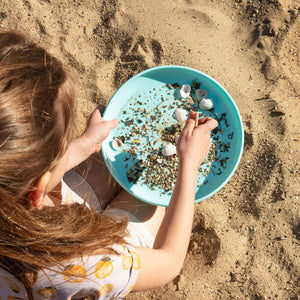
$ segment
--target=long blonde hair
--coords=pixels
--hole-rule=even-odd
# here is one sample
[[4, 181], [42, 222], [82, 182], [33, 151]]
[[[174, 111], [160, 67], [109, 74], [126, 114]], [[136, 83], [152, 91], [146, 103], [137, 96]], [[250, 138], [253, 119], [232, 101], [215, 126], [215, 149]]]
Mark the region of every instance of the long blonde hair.
[[70, 206], [48, 207], [38, 211], [28, 209], [29, 204], [28, 193], [37, 179], [48, 170], [52, 170], [65, 151], [72, 137], [72, 131], [75, 114], [75, 102], [74, 85], [70, 76], [65, 70], [62, 63], [42, 48], [34, 44], [18, 33], [10, 32], [0, 33], [0, 267], [4, 268], [24, 283], [30, 298], [32, 297], [31, 290], [32, 283], [29, 279], [34, 277], [39, 269], [52, 267], [70, 259], [91, 254], [96, 250], [111, 251], [111, 244], [124, 242], [127, 223], [118, 221], [103, 215], [95, 214], [82, 205], [75, 204]]

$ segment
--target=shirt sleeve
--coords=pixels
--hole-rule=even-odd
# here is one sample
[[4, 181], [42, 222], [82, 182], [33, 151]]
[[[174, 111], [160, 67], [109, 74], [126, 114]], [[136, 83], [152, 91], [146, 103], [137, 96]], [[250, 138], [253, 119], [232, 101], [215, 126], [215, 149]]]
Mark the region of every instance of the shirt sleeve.
[[135, 248], [129, 245], [118, 245], [113, 248], [120, 254], [116, 255], [95, 255], [72, 261], [64, 265], [61, 269], [53, 270], [44, 270], [39, 273], [37, 282], [34, 287], [34, 293], [35, 299], [79, 299], [86, 298], [106, 300], [107, 299], [122, 299], [130, 292], [136, 282], [140, 266], [140, 260]]

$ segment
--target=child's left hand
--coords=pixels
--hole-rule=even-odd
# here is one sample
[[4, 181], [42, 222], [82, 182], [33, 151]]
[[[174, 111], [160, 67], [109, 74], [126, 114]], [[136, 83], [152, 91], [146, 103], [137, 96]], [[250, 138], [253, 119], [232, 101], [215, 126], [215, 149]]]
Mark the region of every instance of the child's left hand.
[[100, 112], [98, 108], [94, 110], [94, 111], [89, 118], [86, 128], [83, 134], [82, 134], [80, 138], [81, 138], [87, 142], [91, 146], [91, 150], [94, 152], [98, 152], [100, 151], [101, 143], [109, 135], [110, 131], [118, 125], [118, 120], [116, 119], [111, 120], [107, 121], [103, 119]]
[[67, 171], [73, 168], [81, 163], [87, 159], [91, 155], [96, 152], [100, 152], [101, 143], [108, 135], [112, 129], [118, 125], [118, 120], [114, 119], [109, 121], [103, 119], [99, 110], [95, 108], [95, 111], [91, 115], [87, 123], [86, 129], [82, 135], [72, 140], [68, 148], [63, 156], [60, 160], [56, 167], [51, 171], [52, 175], [51, 184], [50, 182], [48, 186], [49, 190], [53, 189], [59, 182]]

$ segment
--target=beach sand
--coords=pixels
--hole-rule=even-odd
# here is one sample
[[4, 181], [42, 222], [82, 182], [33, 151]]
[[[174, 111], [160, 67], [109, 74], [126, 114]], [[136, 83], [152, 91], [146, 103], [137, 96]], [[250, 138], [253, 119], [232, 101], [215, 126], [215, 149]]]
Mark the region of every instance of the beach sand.
[[175, 64], [195, 68], [211, 76], [224, 86], [234, 99], [242, 116], [245, 133], [245, 147], [239, 167], [230, 181], [214, 196], [196, 205], [194, 224], [188, 253], [180, 275], [172, 282], [161, 288], [129, 295], [126, 299], [189, 299], [193, 300], [206, 299], [284, 299], [295, 300], [300, 298], [299, 280], [300, 268], [299, 250], [300, 230], [299, 189], [300, 92], [299, 29], [299, 0], [167, 0], [163, 1], [113, 0], [102, 1], [92, 0], [18, 0], [0, 2], [0, 24], [2, 29], [15, 29], [24, 32], [66, 63], [76, 76], [78, 89], [78, 132], [84, 128], [87, 117], [98, 104], [105, 105], [119, 86], [133, 75], [147, 68], [159, 65]]

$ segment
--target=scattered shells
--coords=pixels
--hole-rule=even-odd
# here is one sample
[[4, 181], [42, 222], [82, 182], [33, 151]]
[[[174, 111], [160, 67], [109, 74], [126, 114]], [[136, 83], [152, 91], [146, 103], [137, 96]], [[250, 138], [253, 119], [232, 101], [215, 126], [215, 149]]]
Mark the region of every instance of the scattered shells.
[[209, 110], [213, 108], [214, 107], [214, 103], [213, 103], [212, 99], [207, 98], [203, 98], [199, 103], [199, 108], [202, 110]]
[[178, 121], [182, 121], [186, 119], [187, 115], [187, 111], [181, 108], [178, 108], [175, 112], [175, 117]]
[[124, 145], [121, 139], [117, 138], [115, 138], [112, 143], [112, 145], [113, 149], [117, 151], [121, 149], [123, 146]]
[[[176, 149], [187, 115], [192, 111], [197, 112], [197, 119], [207, 116], [216, 117], [220, 125], [214, 131], [212, 137], [212, 144], [208, 155], [205, 161], [197, 168], [202, 177], [197, 180], [197, 188], [208, 183], [207, 175], [219, 176], [227, 166], [227, 162], [230, 158], [230, 149], [233, 132], [227, 121], [226, 113], [221, 113], [220, 117], [212, 108], [216, 105], [214, 97], [209, 99], [210, 92], [203, 88], [198, 82], [192, 81], [191, 85], [187, 84], [182, 86], [177, 83], [169, 84], [163, 84], [160, 88], [155, 87], [149, 91], [149, 97], [146, 97], [144, 93], [138, 95], [130, 101], [123, 112], [118, 128], [110, 143], [111, 148], [122, 151], [128, 181], [135, 184], [147, 185], [151, 190], [155, 190], [162, 195], [170, 195], [174, 187], [178, 171], [179, 159]], [[158, 103], [152, 100], [152, 96], [157, 97]], [[199, 124], [196, 119], [195, 125]]]
[[177, 153], [176, 148], [176, 146], [172, 144], [168, 144], [164, 146], [162, 150], [162, 154], [165, 156], [169, 156], [173, 155]]
[[180, 93], [181, 97], [186, 98], [190, 95], [191, 89], [191, 85], [187, 84], [186, 84], [182, 85], [182, 86], [180, 90]]
[[196, 97], [200, 99], [207, 98], [208, 93], [207, 90], [203, 89], [197, 89], [195, 92]]

